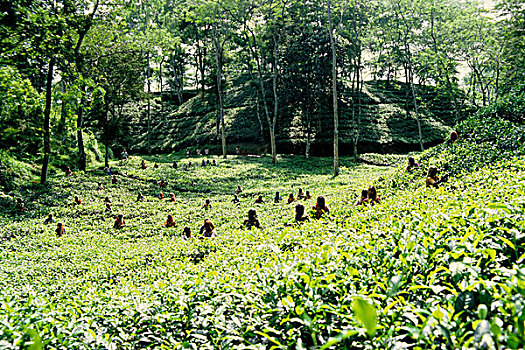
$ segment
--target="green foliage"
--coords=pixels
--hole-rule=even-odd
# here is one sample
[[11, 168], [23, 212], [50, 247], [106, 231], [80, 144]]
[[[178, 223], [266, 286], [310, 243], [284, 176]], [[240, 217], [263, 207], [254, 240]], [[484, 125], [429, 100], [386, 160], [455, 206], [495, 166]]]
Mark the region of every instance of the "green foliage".
[[28, 182], [34, 178], [36, 169], [34, 167], [29, 165], [28, 163], [20, 161], [15, 158], [9, 153], [3, 150], [0, 150], [0, 189], [5, 190], [13, 190], [17, 188], [23, 184]]
[[42, 122], [38, 119], [42, 109], [42, 100], [40, 95], [34, 88], [28, 79], [24, 79], [14, 67], [8, 66], [0, 66], [0, 149], [12, 149], [17, 156], [34, 156], [40, 147], [41, 132]]
[[[12, 195], [25, 197], [28, 209], [23, 215], [10, 208], [3, 209], [0, 276], [0, 287], [6, 291], [0, 312], [7, 326], [0, 338], [11, 347], [30, 346], [41, 338], [44, 348], [140, 347], [211, 348], [254, 348], [258, 346], [281, 348], [438, 348], [440, 343], [449, 348], [519, 348], [525, 339], [523, 328], [525, 289], [524, 275], [520, 268], [524, 253], [525, 157], [514, 158], [477, 166], [478, 170], [451, 175], [444, 189], [424, 189], [419, 171], [419, 184], [395, 190], [379, 178], [392, 179], [392, 168], [357, 165], [343, 158], [340, 177], [330, 176], [331, 159], [283, 157], [275, 167], [268, 158], [243, 157], [220, 160], [217, 166], [183, 168], [190, 162], [199, 163], [204, 158], [169, 158], [157, 156], [146, 159], [147, 170], [140, 169], [140, 158], [134, 156], [126, 162], [111, 164], [120, 182], [113, 186], [107, 176], [99, 171], [54, 178], [47, 187], [25, 187]], [[331, 213], [324, 218], [293, 226], [293, 205], [271, 203], [276, 189], [284, 196], [300, 187], [311, 192], [314, 198], [302, 201], [308, 209], [318, 194], [325, 195]], [[212, 218], [219, 236], [214, 239], [182, 239], [182, 227], [189, 226], [195, 236], [204, 218]], [[370, 207], [353, 207], [360, 189], [376, 183], [383, 203]], [[256, 207], [263, 229], [244, 230], [240, 228], [249, 207]], [[50, 210], [66, 228], [66, 237], [55, 237], [54, 228], [41, 223]], [[158, 200], [158, 180], [167, 178], [165, 193], [174, 192], [176, 201]], [[128, 225], [119, 231], [111, 228], [116, 213], [124, 213]], [[175, 229], [161, 227], [167, 214], [172, 214], [178, 225]], [[230, 202], [236, 185], [242, 185], [239, 206]], [[114, 214], [104, 211], [103, 197], [111, 197]], [[268, 203], [256, 206], [252, 202], [261, 193]], [[206, 198], [212, 199], [212, 209], [200, 209]], [[73, 195], [80, 195], [84, 203], [72, 206]], [[139, 190], [146, 196], [143, 202], [134, 201]], [[97, 192], [97, 182], [102, 182], [105, 189]], [[173, 160], [178, 160], [178, 169], [170, 168]], [[448, 147], [438, 153], [447, 156]], [[379, 155], [368, 156], [378, 161]]]

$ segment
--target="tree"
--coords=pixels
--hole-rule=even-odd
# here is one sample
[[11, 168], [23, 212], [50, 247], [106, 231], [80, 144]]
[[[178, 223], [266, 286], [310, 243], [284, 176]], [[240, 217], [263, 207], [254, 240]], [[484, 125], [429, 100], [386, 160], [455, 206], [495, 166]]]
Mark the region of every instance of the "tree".
[[328, 29], [329, 33], [330, 42], [332, 58], [332, 86], [333, 104], [334, 126], [334, 176], [339, 175], [339, 148], [338, 146], [339, 136], [338, 123], [339, 125], [338, 106], [337, 83], [337, 63], [336, 46], [333, 33], [333, 27], [331, 13], [331, 7], [330, 0], [327, 0]]

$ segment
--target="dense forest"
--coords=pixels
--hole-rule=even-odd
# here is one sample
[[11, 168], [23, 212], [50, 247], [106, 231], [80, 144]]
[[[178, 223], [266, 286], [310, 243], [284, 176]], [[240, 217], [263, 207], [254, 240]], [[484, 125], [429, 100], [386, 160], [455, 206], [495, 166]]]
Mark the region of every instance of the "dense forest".
[[133, 153], [161, 153], [208, 147], [216, 154], [230, 155], [239, 146], [251, 153], [269, 153], [275, 163], [277, 153], [333, 155], [336, 174], [339, 154], [354, 155], [368, 151], [399, 152], [418, 150], [439, 143], [466, 114], [493, 102], [523, 82], [525, 49], [524, 37], [525, 9], [520, 0], [499, 0], [494, 3], [453, 0], [342, 0], [312, 1], [280, 0], [164, 0], [144, 1], [104, 0], [11, 0], [0, 4], [0, 151], [5, 156], [42, 165], [40, 182], [46, 182], [48, 169], [67, 166], [84, 170], [87, 164], [105, 159], [106, 167], [110, 158], [125, 149]]

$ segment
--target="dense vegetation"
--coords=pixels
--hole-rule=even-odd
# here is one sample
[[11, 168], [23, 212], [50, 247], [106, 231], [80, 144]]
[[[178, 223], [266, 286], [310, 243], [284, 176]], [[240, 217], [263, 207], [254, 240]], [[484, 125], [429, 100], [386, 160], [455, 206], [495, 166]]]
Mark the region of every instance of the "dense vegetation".
[[[525, 342], [525, 89], [524, 40], [525, 9], [521, 0], [497, 0], [489, 10], [474, 0], [328, 0], [324, 1], [296, 0], [14, 0], [0, 3], [0, 335], [1, 349], [115, 349], [172, 348], [213, 349], [523, 349]], [[294, 222], [295, 202], [286, 205], [286, 198], [301, 187], [313, 196], [303, 200], [309, 220]], [[373, 185], [378, 188], [381, 203], [354, 205], [361, 190]], [[440, 169], [439, 189], [424, 186], [428, 169]], [[263, 228], [245, 228], [248, 209], [255, 208]], [[330, 210], [317, 220], [312, 207], [322, 194]], [[198, 232], [206, 218], [215, 223], [216, 237], [205, 237]], [[406, 171], [407, 151], [413, 151], [419, 166]], [[113, 224], [120, 213], [128, 224], [117, 230]], [[133, 150], [129, 159], [114, 160], [125, 148]], [[241, 186], [240, 203], [231, 201], [236, 187]], [[211, 155], [196, 155], [196, 148], [210, 147]], [[65, 234], [56, 234], [57, 221], [65, 226]], [[176, 227], [162, 225], [170, 214]], [[184, 227], [190, 227], [193, 237], [183, 238]], [[238, 146], [249, 155], [231, 155]], [[285, 201], [273, 203], [276, 190]], [[50, 212], [56, 222], [43, 223]], [[261, 195], [267, 203], [254, 204]], [[311, 154], [334, 158], [309, 158]]]
[[[53, 178], [46, 186], [28, 185], [10, 194], [27, 198], [27, 211], [21, 213], [9, 206], [3, 209], [0, 278], [3, 292], [1, 345], [5, 347], [62, 348], [296, 348], [448, 348], [522, 348], [524, 343], [525, 295], [523, 264], [525, 220], [525, 153], [523, 124], [495, 117], [510, 106], [503, 105], [475, 114], [459, 125], [460, 141], [428, 150], [417, 157], [421, 167], [405, 173], [405, 157], [370, 155], [364, 158], [399, 165], [395, 167], [361, 165], [343, 159], [340, 177], [330, 176], [330, 160], [283, 157], [275, 167], [268, 157], [241, 157], [219, 161], [217, 166], [182, 168], [190, 162], [201, 164], [202, 158], [146, 157], [146, 170], [140, 169], [140, 157], [112, 165], [120, 182], [114, 185], [102, 170]], [[282, 196], [301, 188], [326, 196], [330, 215], [298, 225], [293, 223], [293, 205], [272, 203], [274, 191], [279, 190]], [[204, 218], [212, 218], [219, 236], [211, 239], [182, 239], [182, 227], [190, 226], [195, 236]], [[433, 164], [450, 176], [442, 188], [432, 190], [424, 187], [425, 170]], [[383, 202], [372, 206], [353, 207], [360, 189], [376, 184]], [[124, 213], [128, 225], [119, 231], [112, 228], [114, 215], [105, 211], [103, 199], [107, 195], [112, 199], [114, 213]], [[240, 228], [249, 208], [255, 206], [263, 228], [247, 230]], [[42, 224], [49, 210], [67, 227], [65, 237], [55, 237], [54, 226]], [[159, 199], [157, 182], [165, 178], [169, 186], [162, 192], [175, 194], [175, 202]], [[243, 186], [239, 206], [230, 202], [237, 184]], [[178, 226], [174, 228], [161, 227], [168, 213], [173, 215]], [[260, 206], [252, 204], [259, 193], [268, 201]], [[81, 195], [82, 205], [73, 205], [73, 195]], [[205, 198], [211, 199], [212, 209], [202, 209]], [[135, 200], [139, 190], [147, 197], [143, 203]], [[179, 169], [171, 169], [172, 159], [179, 159]], [[313, 199], [303, 201], [309, 207], [316, 203]], [[97, 182], [102, 182], [105, 190], [97, 190]]]
[[215, 153], [226, 154], [240, 146], [250, 152], [268, 152], [276, 162], [277, 154], [327, 154], [333, 150], [335, 175], [338, 154], [358, 156], [371, 150], [403, 152], [432, 146], [457, 122], [472, 110], [495, 102], [523, 80], [525, 75], [523, 35], [524, 9], [520, 0], [502, 0], [480, 3], [476, 0], [351, 0], [302, 1], [294, 0], [166, 0], [144, 1], [118, 0], [15, 0], [0, 3], [0, 147], [19, 161], [28, 159], [41, 165], [41, 182], [46, 183], [48, 171], [68, 165], [83, 170], [104, 154], [106, 163], [125, 148], [144, 154], [178, 151], [187, 146], [199, 147], [210, 146]]

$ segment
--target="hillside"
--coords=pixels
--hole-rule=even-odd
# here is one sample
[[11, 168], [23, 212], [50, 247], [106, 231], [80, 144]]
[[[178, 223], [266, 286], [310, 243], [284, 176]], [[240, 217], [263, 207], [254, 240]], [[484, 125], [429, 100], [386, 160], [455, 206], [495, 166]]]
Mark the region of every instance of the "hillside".
[[[378, 152], [380, 153], [405, 152], [419, 149], [417, 125], [413, 112], [407, 118], [405, 110], [406, 84], [398, 82], [371, 81], [365, 83], [360, 105], [356, 105], [356, 121], [359, 132], [358, 148], [360, 153]], [[159, 99], [154, 106], [152, 141], [153, 151], [165, 153], [188, 147], [207, 146], [218, 153], [218, 146], [215, 103], [215, 96], [206, 94], [203, 102], [199, 96], [191, 98], [180, 106], [166, 102], [161, 106]], [[257, 107], [257, 90], [245, 81], [238, 80], [225, 93], [225, 112], [227, 140], [231, 154], [238, 145], [254, 153], [267, 152], [268, 147], [267, 124], [262, 106]], [[427, 147], [441, 142], [451, 130], [455, 122], [451, 104], [432, 87], [417, 86], [417, 90], [421, 98], [421, 119], [424, 142]], [[278, 153], [304, 154], [307, 133], [307, 129], [298, 107], [291, 101], [283, 101], [277, 127]], [[330, 155], [332, 149], [333, 129], [333, 118], [329, 96], [323, 96], [318, 103], [320, 107], [311, 118], [312, 155]], [[144, 151], [146, 146], [145, 107], [127, 109], [129, 125], [137, 125], [131, 131], [128, 148], [138, 151]], [[352, 133], [350, 96], [344, 91], [340, 101], [340, 146], [342, 155], [349, 155], [352, 151]]]
[[[340, 177], [331, 176], [331, 159], [284, 156], [273, 166], [268, 157], [209, 157], [145, 156], [147, 169], [140, 169], [141, 157], [111, 164], [119, 182], [115, 185], [102, 170], [54, 177], [47, 186], [28, 184], [2, 198], [0, 222], [0, 317], [3, 321], [0, 343], [6, 349], [118, 348], [235, 349], [287, 348], [308, 349], [521, 349], [525, 343], [525, 274], [522, 267], [525, 255], [525, 127], [522, 116], [523, 105], [515, 106], [516, 97], [471, 116], [457, 126], [460, 138], [455, 144], [443, 143], [416, 156], [420, 166], [407, 173], [403, 157], [374, 155], [369, 156], [400, 164], [395, 167], [380, 167], [354, 163], [343, 157]], [[377, 205], [353, 206], [361, 189], [376, 184], [382, 202]], [[300, 188], [310, 191], [313, 197], [288, 204], [271, 201], [276, 190], [284, 197]], [[430, 166], [437, 166], [444, 181], [436, 188], [425, 188], [425, 173]], [[312, 209], [318, 195], [325, 196], [329, 210], [321, 219], [314, 219]], [[249, 208], [255, 208], [263, 228], [246, 229], [242, 226]], [[213, 220], [218, 237], [208, 239], [197, 233], [205, 218]], [[67, 228], [64, 237], [56, 237], [55, 225], [42, 223], [49, 211]], [[293, 222], [294, 208], [297, 203], [305, 205], [309, 219], [302, 223]], [[26, 200], [26, 211], [21, 211], [6, 202], [19, 196]], [[116, 214], [124, 214], [126, 227], [113, 229]], [[237, 185], [242, 186], [239, 205], [230, 201]], [[168, 213], [173, 215], [177, 227], [162, 227]], [[184, 240], [181, 229], [189, 227], [194, 237]], [[194, 166], [203, 160], [215, 160], [218, 165]], [[174, 201], [159, 197], [159, 191], [174, 194]], [[105, 210], [104, 197], [111, 199], [112, 211]], [[254, 205], [256, 196], [262, 195], [267, 203]], [[204, 199], [211, 199], [211, 208], [203, 209]], [[135, 199], [140, 190], [146, 196], [142, 202]], [[75, 194], [83, 199], [80, 205], [73, 204]], [[157, 183], [167, 179], [167, 187], [160, 189]], [[173, 160], [178, 160], [178, 169], [171, 168]]]

